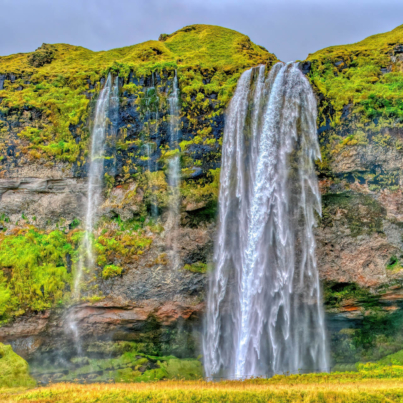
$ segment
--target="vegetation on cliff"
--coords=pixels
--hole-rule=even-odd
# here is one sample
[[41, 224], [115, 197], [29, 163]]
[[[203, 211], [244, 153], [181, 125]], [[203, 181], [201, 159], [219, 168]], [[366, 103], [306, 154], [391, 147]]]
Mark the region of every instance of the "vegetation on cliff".
[[[392, 119], [398, 123], [403, 123], [403, 57], [403, 25], [389, 32], [372, 36], [360, 42], [349, 45], [333, 46], [309, 55], [308, 60], [312, 62], [311, 70], [309, 76], [314, 86], [326, 99], [321, 105], [321, 113], [326, 108], [333, 109], [328, 116], [333, 124], [340, 123], [343, 113], [350, 107], [352, 113], [361, 113], [365, 120], [379, 118]], [[322, 121], [320, 125], [325, 125], [327, 121]]]
[[[348, 155], [353, 146], [373, 146], [387, 150], [393, 149], [399, 153], [403, 151], [403, 143], [397, 132], [403, 129], [403, 25], [389, 32], [375, 35], [355, 44], [329, 47], [309, 55], [308, 60], [311, 64], [308, 76], [318, 96], [318, 122], [322, 154], [322, 162], [318, 163], [322, 174], [329, 175], [332, 170], [332, 161], [344, 151]], [[367, 182], [371, 191], [378, 191], [382, 188], [397, 189], [396, 175], [387, 175], [383, 172], [361, 172], [361, 179]]]
[[0, 323], [11, 316], [18, 316], [28, 311], [42, 311], [63, 300], [63, 291], [71, 278], [68, 268], [69, 258], [73, 249], [66, 236], [60, 231], [55, 231], [48, 233], [40, 232], [30, 229], [21, 229], [13, 236], [0, 235]]
[[173, 356], [166, 356], [162, 355], [156, 356], [143, 353], [147, 348], [145, 343], [123, 342], [95, 342], [87, 347], [87, 356], [70, 357], [65, 363], [63, 370], [52, 360], [32, 367], [32, 375], [41, 384], [46, 384], [56, 382], [136, 382], [155, 381], [167, 379], [184, 379], [188, 380], [201, 379], [203, 375], [202, 365], [200, 360], [194, 358], [186, 359], [179, 359]]
[[[20, 157], [36, 161], [56, 160], [84, 163], [88, 146], [88, 129], [87, 124], [92, 96], [100, 90], [100, 80], [110, 71], [122, 78], [124, 85], [122, 91], [139, 91], [138, 83], [129, 82], [129, 77], [144, 78], [155, 72], [178, 70], [183, 106], [189, 106], [190, 119], [197, 119], [197, 115], [206, 110], [209, 103], [204, 96], [212, 93], [216, 94], [218, 102], [214, 113], [219, 113], [227, 104], [240, 74], [244, 69], [261, 63], [272, 64], [277, 58], [263, 48], [252, 43], [248, 37], [230, 29], [206, 25], [192, 25], [168, 35], [162, 35], [159, 41], [149, 41], [136, 45], [108, 51], [94, 52], [84, 48], [65, 44], [43, 45], [34, 52], [0, 57], [0, 75], [5, 79], [4, 88], [0, 88], [1, 107], [0, 112], [0, 161], [7, 158], [7, 149], [12, 143]], [[7, 134], [9, 129], [6, 118], [17, 120], [23, 115], [27, 121], [12, 139]], [[78, 135], [81, 141], [75, 141]], [[145, 94], [138, 94], [140, 98]]]
[[29, 370], [28, 363], [22, 358], [15, 353], [13, 351], [11, 346], [0, 343], [0, 388], [9, 387], [30, 387], [35, 386], [36, 382], [34, 380], [29, 374]]
[[[20, 316], [28, 312], [39, 312], [68, 302], [69, 300], [73, 276], [81, 249], [80, 241], [83, 236], [83, 232], [77, 229], [69, 231], [54, 230], [50, 232], [36, 229], [30, 225], [24, 228], [15, 230], [13, 234], [8, 235], [0, 233], [0, 324], [8, 321], [13, 317]], [[122, 265], [129, 263], [145, 250], [152, 243], [152, 238], [143, 234], [142, 223], [127, 223], [124, 228], [118, 228], [114, 222], [104, 222], [99, 236], [95, 237], [94, 242], [99, 270], [95, 277], [95, 282], [117, 276], [122, 274]], [[84, 293], [89, 297], [98, 295], [97, 286], [94, 282], [94, 272], [82, 284]]]

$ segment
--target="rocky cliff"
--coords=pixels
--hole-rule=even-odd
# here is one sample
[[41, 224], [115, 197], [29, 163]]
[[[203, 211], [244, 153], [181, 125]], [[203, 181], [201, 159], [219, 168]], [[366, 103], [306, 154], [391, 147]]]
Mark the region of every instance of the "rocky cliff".
[[322, 190], [323, 216], [318, 231], [318, 264], [325, 287], [325, 303], [334, 329], [332, 354], [335, 361], [373, 360], [392, 350], [401, 348], [401, 293], [402, 265], [402, 196], [401, 192], [402, 164], [403, 106], [402, 102], [403, 68], [403, 26], [390, 32], [372, 36], [356, 44], [330, 47], [310, 55], [303, 65], [318, 96], [319, 121], [318, 128], [323, 160], [317, 164]]
[[[136, 376], [158, 370], [162, 377], [177, 365], [162, 357], [194, 358], [198, 356], [206, 280], [213, 247], [225, 108], [243, 70], [264, 63], [270, 68], [278, 59], [236, 31], [197, 24], [139, 45], [99, 53], [64, 44], [43, 45], [32, 53], [0, 57], [0, 340], [13, 345], [14, 350], [38, 366], [40, 375], [45, 363], [69, 358], [72, 343], [66, 323], [70, 314], [78, 318], [89, 361], [84, 363], [70, 362], [70, 370], [103, 378], [101, 361], [123, 354], [134, 354]], [[403, 292], [403, 206], [401, 189], [403, 140], [403, 26], [388, 33], [374, 36], [356, 44], [329, 48], [310, 55], [301, 65], [317, 94], [319, 115], [318, 130], [323, 159], [316, 164], [322, 191], [323, 214], [316, 230], [318, 265], [322, 279], [333, 363], [339, 365], [375, 359], [403, 348], [401, 303]], [[96, 98], [108, 73], [119, 76], [120, 100], [117, 136], [108, 136], [105, 163], [105, 191], [94, 239], [97, 256], [97, 272], [85, 274], [83, 302], [71, 306], [71, 283], [79, 253], [84, 213], [90, 132]], [[181, 167], [182, 171], [180, 228], [174, 232], [166, 230], [168, 201], [171, 192], [165, 172], [173, 151], [169, 149], [169, 110], [167, 99], [177, 70], [181, 97]], [[172, 241], [178, 244], [182, 269], [172, 270]], [[183, 367], [196, 373], [197, 364], [190, 362]], [[119, 361], [119, 370], [128, 366]]]

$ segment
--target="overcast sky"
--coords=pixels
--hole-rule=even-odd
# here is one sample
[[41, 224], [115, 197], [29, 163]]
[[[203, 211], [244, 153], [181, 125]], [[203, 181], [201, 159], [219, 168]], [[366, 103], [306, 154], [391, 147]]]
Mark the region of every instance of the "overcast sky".
[[218, 25], [230, 28], [246, 34], [256, 43], [265, 47], [283, 61], [288, 61], [306, 58], [307, 54], [328, 46], [356, 42], [372, 34], [388, 31], [403, 23], [403, 0], [0, 0], [0, 55], [33, 51], [43, 43], [66, 43], [83, 46], [93, 50], [103, 50], [130, 45], [152, 39], [158, 39], [159, 33], [171, 33], [184, 26], [197, 23]]

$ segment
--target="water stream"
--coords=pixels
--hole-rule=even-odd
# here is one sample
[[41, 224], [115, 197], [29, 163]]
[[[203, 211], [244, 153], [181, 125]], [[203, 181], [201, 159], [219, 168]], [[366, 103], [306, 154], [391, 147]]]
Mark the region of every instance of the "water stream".
[[[73, 297], [77, 302], [80, 299], [83, 274], [87, 270], [92, 271], [96, 264], [93, 248], [93, 231], [97, 213], [101, 200], [104, 178], [104, 158], [107, 135], [114, 132], [114, 128], [117, 118], [119, 105], [118, 84], [118, 76], [114, 81], [109, 73], [103, 89], [100, 92], [96, 105], [94, 121], [91, 136], [90, 165], [88, 174], [87, 197], [84, 234], [80, 247], [80, 255], [74, 280]], [[73, 333], [76, 343], [78, 353], [81, 353], [81, 346], [79, 342], [79, 331], [77, 321], [73, 314], [69, 321], [69, 326]]]
[[316, 101], [309, 83], [295, 63], [277, 63], [265, 77], [265, 66], [246, 71], [241, 77], [228, 109], [223, 141], [218, 230], [214, 258], [215, 269], [210, 277], [203, 345], [206, 377], [244, 378], [302, 371], [328, 371], [328, 362], [319, 279], [316, 265], [314, 232], [315, 213], [321, 214], [320, 194], [313, 161], [320, 157], [316, 126]]
[[169, 212], [168, 221], [169, 241], [172, 251], [172, 264], [175, 269], [180, 265], [180, 258], [178, 252], [178, 245], [177, 240], [180, 221], [180, 184], [181, 180], [180, 157], [179, 143], [180, 127], [180, 117], [179, 90], [177, 74], [175, 70], [175, 78], [174, 76], [172, 91], [168, 99], [169, 104], [170, 122], [169, 130], [170, 138], [169, 144], [170, 150], [174, 154], [170, 156], [168, 167], [168, 182], [170, 189]]

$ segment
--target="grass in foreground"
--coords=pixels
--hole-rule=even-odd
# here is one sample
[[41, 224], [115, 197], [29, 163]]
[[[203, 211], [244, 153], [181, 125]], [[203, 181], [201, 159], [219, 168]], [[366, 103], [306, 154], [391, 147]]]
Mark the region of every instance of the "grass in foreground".
[[403, 402], [403, 376], [400, 368], [393, 368], [371, 371], [361, 371], [357, 373], [343, 373], [279, 376], [269, 379], [256, 379], [245, 381], [224, 381], [220, 382], [192, 381], [161, 381], [153, 383], [127, 384], [93, 384], [87, 385], [67, 384], [57, 384], [46, 387], [27, 390], [15, 389], [6, 389], [0, 390], [0, 402], [68, 403], [83, 402], [89, 403], [96, 402], [145, 402], [155, 403], [182, 402], [270, 402], [274, 403], [297, 402], [305, 403], [328, 402], [340, 403], [361, 402]]

